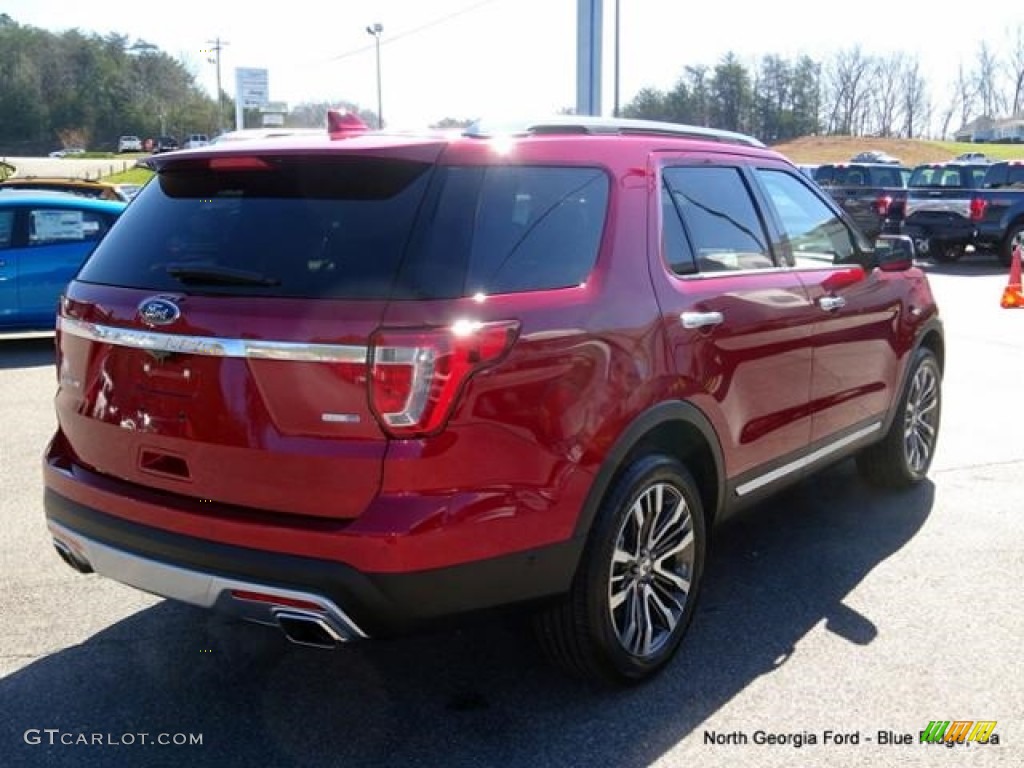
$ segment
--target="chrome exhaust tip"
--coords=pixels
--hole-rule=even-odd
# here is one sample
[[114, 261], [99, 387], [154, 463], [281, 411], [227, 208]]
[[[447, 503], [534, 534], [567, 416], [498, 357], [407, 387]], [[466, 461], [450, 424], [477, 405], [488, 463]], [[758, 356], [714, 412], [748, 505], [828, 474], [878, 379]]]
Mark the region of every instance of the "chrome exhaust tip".
[[65, 563], [80, 573], [85, 574], [90, 574], [94, 572], [92, 566], [83, 558], [76, 554], [74, 550], [64, 542], [56, 538], [53, 538], [54, 547], [58, 554]]
[[291, 610], [273, 610], [274, 618], [287, 639], [293, 643], [300, 645], [325, 649], [333, 649], [346, 640], [321, 615]]

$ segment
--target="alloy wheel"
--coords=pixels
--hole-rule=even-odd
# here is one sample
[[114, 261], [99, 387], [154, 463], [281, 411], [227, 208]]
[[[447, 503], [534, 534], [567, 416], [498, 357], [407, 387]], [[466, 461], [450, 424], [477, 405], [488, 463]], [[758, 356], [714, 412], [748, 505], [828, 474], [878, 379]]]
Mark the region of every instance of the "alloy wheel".
[[608, 588], [609, 609], [615, 633], [623, 649], [635, 657], [648, 658], [658, 653], [669, 640], [684, 614], [691, 591], [696, 557], [696, 549], [691, 511], [681, 490], [671, 485], [661, 482], [649, 486], [639, 494], [622, 521], [613, 552]]
[[907, 399], [904, 420], [904, 449], [909, 467], [916, 473], [923, 473], [928, 466], [937, 440], [939, 408], [939, 383], [938, 374], [934, 367], [929, 365], [921, 365], [915, 373]]

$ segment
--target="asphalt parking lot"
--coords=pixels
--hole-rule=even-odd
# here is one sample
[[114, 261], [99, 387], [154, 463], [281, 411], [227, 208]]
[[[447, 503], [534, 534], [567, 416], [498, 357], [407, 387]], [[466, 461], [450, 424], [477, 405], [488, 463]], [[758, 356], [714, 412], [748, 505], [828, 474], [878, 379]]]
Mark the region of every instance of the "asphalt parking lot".
[[[55, 766], [585, 766], [1018, 766], [1024, 764], [1024, 682], [1019, 659], [1024, 616], [1021, 498], [1024, 481], [1024, 310], [1001, 310], [997, 304], [1007, 277], [992, 260], [970, 256], [963, 264], [928, 269], [946, 321], [947, 359], [942, 437], [929, 482], [906, 494], [882, 494], [863, 487], [848, 461], [803, 484], [720, 530], [694, 626], [677, 661], [649, 685], [621, 691], [595, 690], [559, 676], [539, 658], [520, 624], [509, 618], [488, 618], [454, 631], [352, 646], [331, 653], [290, 646], [272, 629], [232, 622], [69, 570], [52, 551], [43, 520], [39, 458], [53, 425], [52, 338], [0, 340], [0, 766]], [[934, 720], [995, 721], [999, 743], [947, 746], [918, 744], [918, 733]]]

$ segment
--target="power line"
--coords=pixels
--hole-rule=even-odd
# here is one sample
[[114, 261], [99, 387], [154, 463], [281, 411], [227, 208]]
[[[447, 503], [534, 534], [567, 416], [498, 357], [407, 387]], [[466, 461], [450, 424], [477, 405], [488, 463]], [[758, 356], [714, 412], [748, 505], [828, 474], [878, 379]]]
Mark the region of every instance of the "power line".
[[[469, 13], [500, 0], [482, 0], [474, 4], [398, 34], [380, 40], [380, 46], [387, 45], [444, 23], [458, 17]], [[324, 60], [326, 62], [334, 62], [374, 50], [374, 45], [370, 44], [354, 49]]]

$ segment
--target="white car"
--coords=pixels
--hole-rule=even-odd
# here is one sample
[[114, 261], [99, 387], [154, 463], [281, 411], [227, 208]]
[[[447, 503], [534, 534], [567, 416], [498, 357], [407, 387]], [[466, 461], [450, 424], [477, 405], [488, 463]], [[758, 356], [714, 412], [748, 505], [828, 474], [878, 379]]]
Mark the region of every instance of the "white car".
[[143, 148], [142, 141], [138, 136], [130, 135], [124, 135], [119, 138], [117, 150], [118, 153], [131, 152], [141, 152]]
[[182, 149], [189, 149], [206, 146], [210, 143], [208, 136], [205, 134], [190, 134], [182, 145]]

